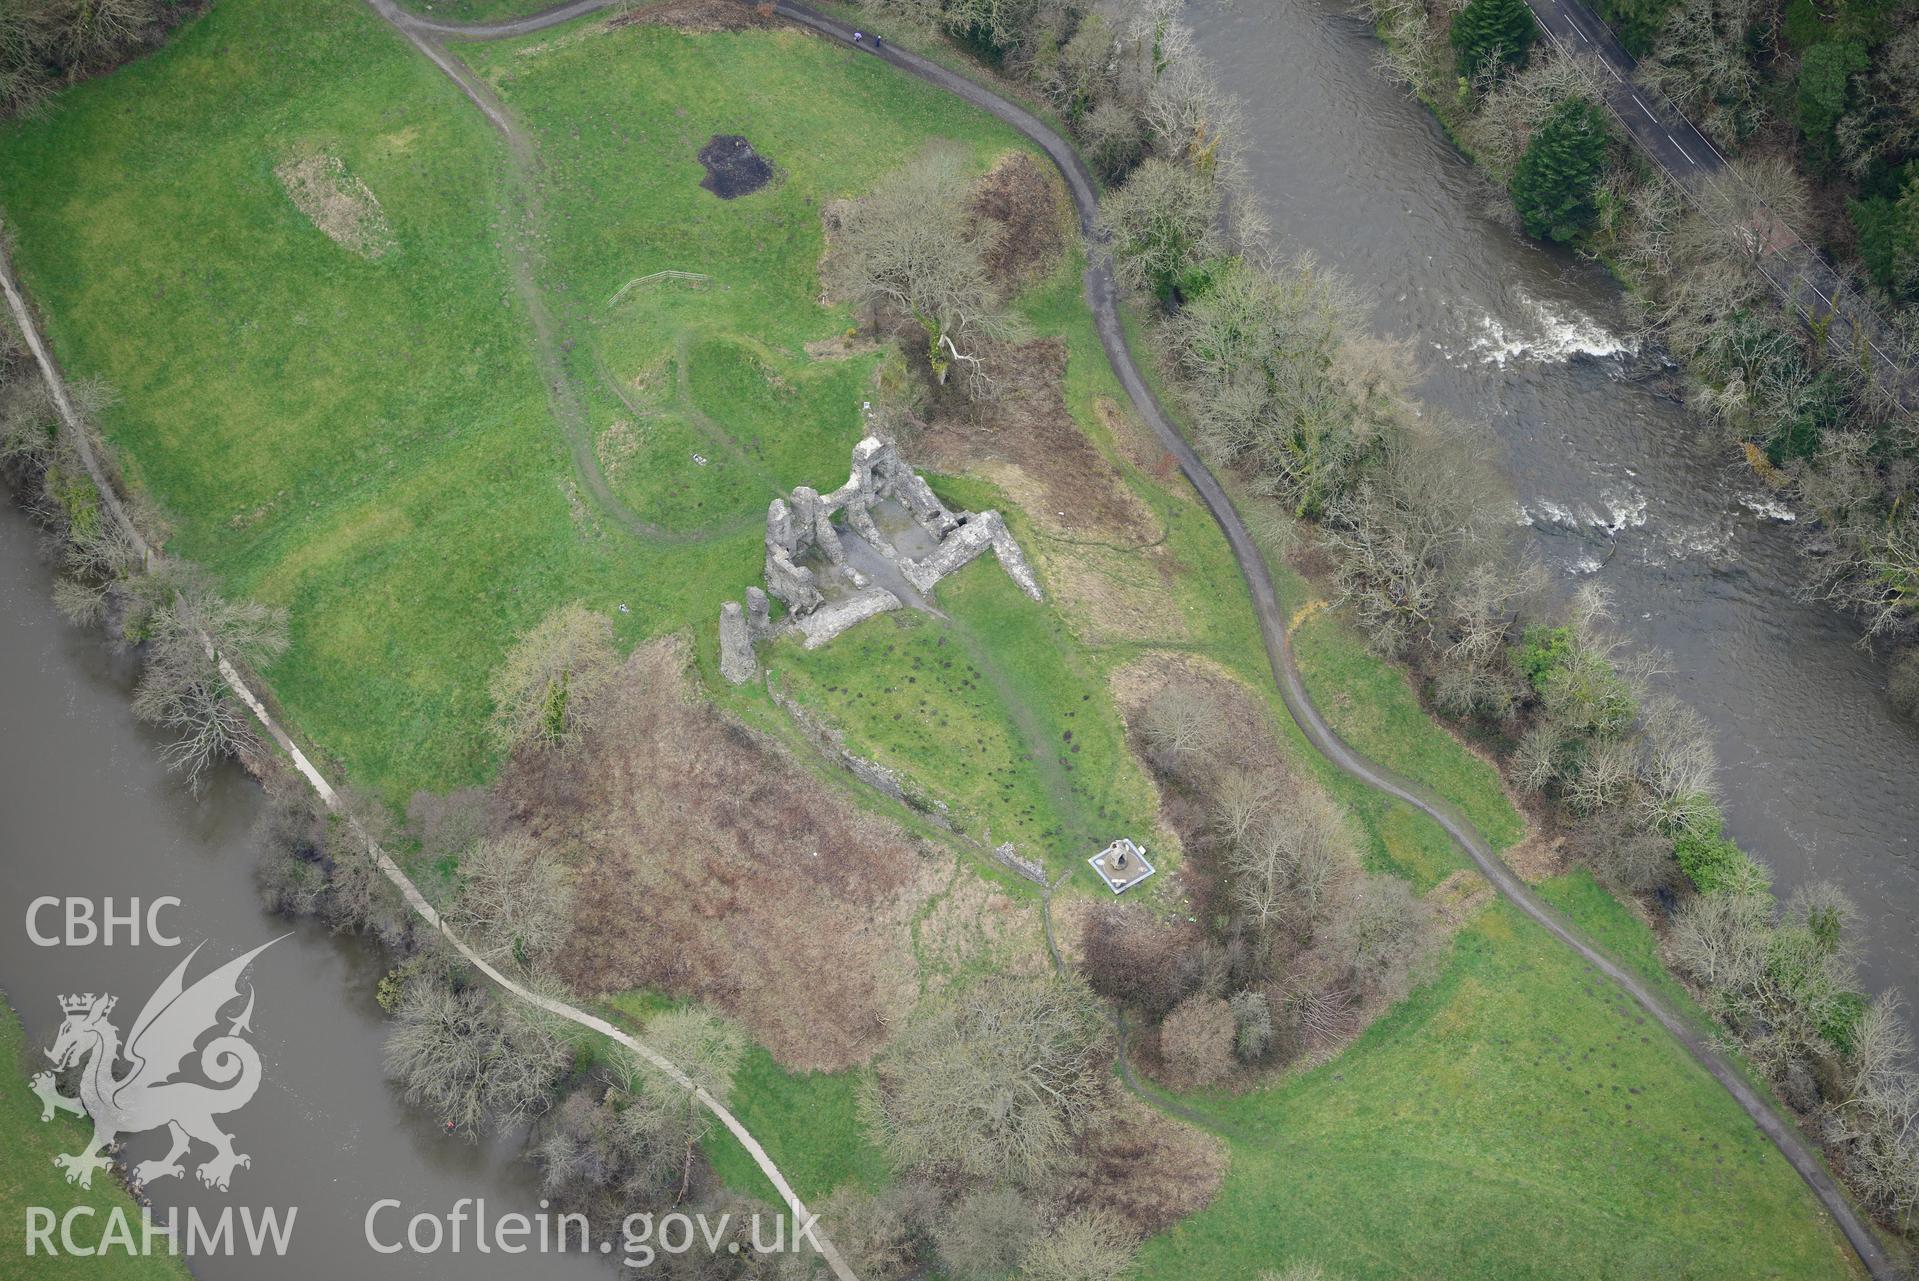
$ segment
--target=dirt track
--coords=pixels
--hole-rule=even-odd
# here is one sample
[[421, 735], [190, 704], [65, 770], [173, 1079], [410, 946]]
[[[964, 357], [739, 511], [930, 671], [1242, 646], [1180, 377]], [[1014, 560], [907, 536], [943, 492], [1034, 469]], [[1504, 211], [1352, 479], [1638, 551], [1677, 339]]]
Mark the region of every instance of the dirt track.
[[[1116, 301], [1116, 284], [1104, 254], [1093, 254], [1083, 285], [1108, 360], [1136, 409], [1200, 495], [1226, 537], [1251, 594], [1269, 661], [1286, 707], [1314, 748], [1346, 773], [1430, 816], [1439, 823], [1507, 900], [1618, 985], [1687, 1049], [1694, 1059], [1728, 1091], [1812, 1189], [1873, 1277], [1890, 1279], [1903, 1275], [1792, 1123], [1755, 1090], [1705, 1036], [1545, 904], [1507, 867], [1480, 833], [1442, 798], [1360, 755], [1338, 737], [1310, 699], [1293, 655], [1283, 615], [1263, 556], [1223, 488], [1168, 418], [1147, 385], [1128, 345]], [[879, 57], [993, 115], [1039, 146], [1055, 164], [1068, 186], [1083, 235], [1096, 241], [1097, 188], [1077, 153], [1042, 121], [1016, 104], [908, 50], [889, 45]], [[414, 18], [399, 11], [390, 0], [368, 2], [436, 62], [511, 139], [514, 131], [497, 106], [484, 100], [466, 71], [428, 36], [483, 40], [528, 34], [607, 8], [614, 0], [578, 0], [530, 17], [504, 23], [461, 25]], [[852, 49], [852, 28], [801, 5], [782, 0], [775, 6], [778, 16]]]

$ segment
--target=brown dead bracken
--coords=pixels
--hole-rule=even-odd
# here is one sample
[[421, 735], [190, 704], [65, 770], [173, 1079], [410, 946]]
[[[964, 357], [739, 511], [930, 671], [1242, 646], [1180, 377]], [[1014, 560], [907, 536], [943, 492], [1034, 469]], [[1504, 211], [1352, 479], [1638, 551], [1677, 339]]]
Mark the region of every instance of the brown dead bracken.
[[975, 186], [970, 211], [980, 232], [986, 267], [995, 284], [1008, 296], [1047, 274], [1058, 261], [1066, 243], [1062, 194], [1057, 178], [1025, 151], [1006, 154]]
[[1100, 1207], [1111, 1211], [1142, 1238], [1165, 1230], [1209, 1204], [1221, 1185], [1228, 1162], [1223, 1141], [1153, 1111], [1129, 1094], [1121, 1094], [1106, 1123], [1090, 1129], [1056, 1182], [1057, 1204], [1076, 1209]]
[[867, 1059], [910, 1008], [918, 991], [909, 923], [942, 880], [943, 864], [891, 823], [861, 812], [770, 743], [698, 698], [686, 674], [686, 642], [669, 638], [636, 649], [611, 691], [600, 729], [569, 753], [523, 752], [504, 773], [497, 792], [505, 820], [552, 847], [572, 851], [576, 886], [573, 930], [556, 963], [564, 980], [583, 993], [600, 995], [641, 986], [712, 1001], [735, 1017], [784, 1064], [799, 1069], [837, 1070]]
[[1041, 529], [1067, 536], [1091, 538], [1123, 547], [1156, 541], [1162, 531], [1149, 509], [1128, 489], [1116, 468], [1089, 440], [1067, 408], [1062, 390], [1067, 358], [1066, 344], [1055, 337], [1005, 348], [994, 355], [993, 374], [1000, 387], [994, 399], [965, 406], [936, 407], [922, 450], [933, 455], [927, 460], [941, 470], [970, 471], [992, 478], [996, 467], [1013, 466], [1038, 486], [1038, 498], [1023, 505]]

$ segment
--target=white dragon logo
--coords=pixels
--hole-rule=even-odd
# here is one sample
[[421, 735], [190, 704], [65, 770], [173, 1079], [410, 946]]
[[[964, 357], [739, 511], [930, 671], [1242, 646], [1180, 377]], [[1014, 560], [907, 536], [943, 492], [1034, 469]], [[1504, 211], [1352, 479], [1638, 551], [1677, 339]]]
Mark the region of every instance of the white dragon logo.
[[[250, 1157], [234, 1150], [232, 1137], [221, 1130], [213, 1118], [240, 1109], [252, 1099], [262, 1079], [259, 1053], [239, 1034], [249, 1031], [254, 1002], [250, 984], [245, 1009], [199, 1051], [200, 1070], [212, 1084], [176, 1079], [205, 1033], [218, 1027], [221, 1009], [238, 998], [242, 972], [275, 938], [186, 986], [184, 974], [200, 947], [196, 947], [155, 990], [132, 1025], [123, 1050], [118, 1030], [107, 1020], [118, 999], [103, 993], [61, 997], [65, 1019], [48, 1054], [56, 1069], [35, 1075], [31, 1087], [43, 1104], [42, 1122], [51, 1121], [57, 1109], [93, 1119], [93, 1138], [78, 1153], [53, 1158], [70, 1182], [88, 1189], [94, 1173], [113, 1164], [102, 1151], [120, 1136], [167, 1126], [172, 1144], [165, 1158], [141, 1162], [132, 1173], [136, 1184], [185, 1173], [180, 1162], [195, 1140], [214, 1148], [214, 1156], [195, 1171], [203, 1184], [225, 1191], [236, 1167], [250, 1166]], [[76, 1099], [57, 1092], [55, 1074], [87, 1059]], [[116, 1076], [115, 1067], [124, 1058], [130, 1071]]]

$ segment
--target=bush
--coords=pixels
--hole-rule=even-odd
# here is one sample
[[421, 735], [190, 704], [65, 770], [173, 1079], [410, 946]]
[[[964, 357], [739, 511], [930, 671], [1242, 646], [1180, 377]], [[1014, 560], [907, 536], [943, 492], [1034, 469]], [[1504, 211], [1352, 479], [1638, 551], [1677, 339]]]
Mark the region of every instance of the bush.
[[1739, 893], [1768, 887], [1769, 875], [1721, 831], [1707, 832], [1687, 830], [1674, 841], [1673, 854], [1682, 871], [1700, 893], [1707, 894], [1726, 892]]
[[1205, 1086], [1215, 1084], [1231, 1075], [1236, 1065], [1235, 1055], [1237, 1024], [1233, 1009], [1227, 1000], [1201, 993], [1188, 998], [1167, 1017], [1160, 1029], [1161, 1056], [1171, 1077], [1182, 1086]]
[[1570, 662], [1574, 645], [1571, 627], [1535, 624], [1526, 627], [1521, 641], [1514, 651], [1514, 663], [1537, 692], [1544, 692], [1546, 677]]
[[1135, 169], [1124, 185], [1103, 202], [1100, 225], [1113, 237], [1115, 268], [1127, 286], [1166, 296], [1175, 295], [1187, 271], [1207, 256], [1215, 241], [1221, 197], [1213, 182], [1182, 165], [1151, 158]]
[[1852, 101], [1852, 78], [1866, 70], [1869, 61], [1865, 48], [1853, 42], [1835, 41], [1816, 45], [1807, 51], [1802, 59], [1797, 80], [1796, 119], [1813, 159], [1822, 164], [1829, 164], [1834, 154], [1835, 128]]
[[1500, 70], [1521, 66], [1538, 34], [1537, 26], [1525, 0], [1470, 0], [1453, 20], [1450, 36], [1458, 76], [1469, 80], [1477, 78], [1490, 64]]
[[1255, 1063], [1266, 1057], [1273, 1047], [1275, 1034], [1270, 1005], [1264, 993], [1249, 989], [1235, 993], [1229, 1000], [1235, 1024], [1233, 1053], [1243, 1063]]
[[1598, 193], [1607, 169], [1608, 124], [1601, 106], [1582, 97], [1564, 99], [1550, 113], [1533, 136], [1513, 173], [1512, 195], [1528, 235], [1563, 243], [1578, 238], [1593, 226], [1599, 215]]
[[1104, 1211], [1094, 1210], [1071, 1215], [1038, 1241], [1028, 1256], [1021, 1274], [1023, 1281], [1120, 1281], [1133, 1273], [1132, 1244], [1126, 1228], [1116, 1217]]
[[1040, 1227], [1037, 1212], [1025, 1196], [1011, 1188], [976, 1191], [960, 1200], [933, 1230], [934, 1243], [940, 1262], [954, 1281], [993, 1281], [1013, 1274], [1030, 1249]]

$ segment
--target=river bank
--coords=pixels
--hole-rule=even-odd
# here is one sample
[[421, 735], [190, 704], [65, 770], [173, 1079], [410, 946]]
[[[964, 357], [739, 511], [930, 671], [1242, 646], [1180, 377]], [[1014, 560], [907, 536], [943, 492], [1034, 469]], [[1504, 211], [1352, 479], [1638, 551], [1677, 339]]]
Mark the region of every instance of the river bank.
[[1863, 908], [1867, 942], [1862, 971], [1871, 990], [1918, 990], [1919, 832], [1919, 732], [1887, 709], [1883, 673], [1848, 618], [1798, 598], [1797, 514], [1757, 482], [1715, 429], [1668, 397], [1663, 362], [1632, 339], [1617, 286], [1599, 266], [1526, 240], [1513, 229], [1508, 198], [1470, 166], [1431, 114], [1397, 90], [1377, 65], [1379, 47], [1366, 23], [1338, 4], [1287, 0], [1269, 9], [1202, 0], [1190, 19], [1224, 86], [1242, 98], [1249, 122], [1248, 164], [1285, 249], [1313, 254], [1361, 289], [1381, 335], [1401, 341], [1421, 364], [1421, 398], [1463, 417], [1491, 420], [1530, 536], [1564, 594], [1595, 580], [1614, 592], [1621, 631], [1672, 658], [1659, 686], [1694, 705], [1714, 727], [1730, 833], [1774, 870], [1782, 889], [1823, 877], [1841, 882]]
[[[0, 985], [18, 1010], [31, 1047], [51, 1045], [62, 1017], [58, 997], [74, 991], [117, 994], [124, 1028], [156, 983], [193, 945], [207, 943], [194, 972], [287, 933], [289, 924], [262, 909], [253, 885], [253, 826], [260, 804], [257, 786], [236, 768], [221, 769], [200, 797], [189, 796], [158, 759], [159, 740], [128, 711], [131, 663], [59, 618], [50, 601], [53, 575], [35, 552], [37, 533], [6, 503], [0, 513], [0, 692], [8, 709], [8, 732], [0, 737], [0, 813], [7, 815], [0, 897], [21, 909], [40, 896], [182, 901], [165, 919], [183, 946], [39, 947], [16, 916], [0, 932]], [[237, 1173], [231, 1195], [203, 1188], [190, 1174], [151, 1186], [156, 1213], [196, 1206], [211, 1214], [228, 1204], [299, 1207], [289, 1252], [272, 1263], [274, 1275], [302, 1281], [334, 1281], [348, 1259], [357, 1275], [414, 1279], [443, 1275], [442, 1264], [416, 1255], [381, 1256], [361, 1246], [365, 1211], [381, 1195], [449, 1205], [462, 1196], [485, 1195], [501, 1210], [537, 1211], [538, 1185], [513, 1144], [474, 1144], [444, 1135], [437, 1121], [404, 1104], [380, 1067], [385, 1021], [372, 996], [386, 963], [375, 947], [303, 923], [256, 962], [254, 1034], [265, 1068], [259, 1096], [226, 1123], [253, 1164]], [[252, 1257], [205, 1256], [192, 1261], [199, 1281], [258, 1277], [263, 1263]], [[501, 1255], [461, 1257], [462, 1275], [515, 1279], [525, 1272]], [[556, 1276], [605, 1276], [598, 1262], [554, 1257], [543, 1264]], [[128, 1140], [130, 1160], [158, 1157], [166, 1147], [160, 1130]]]

